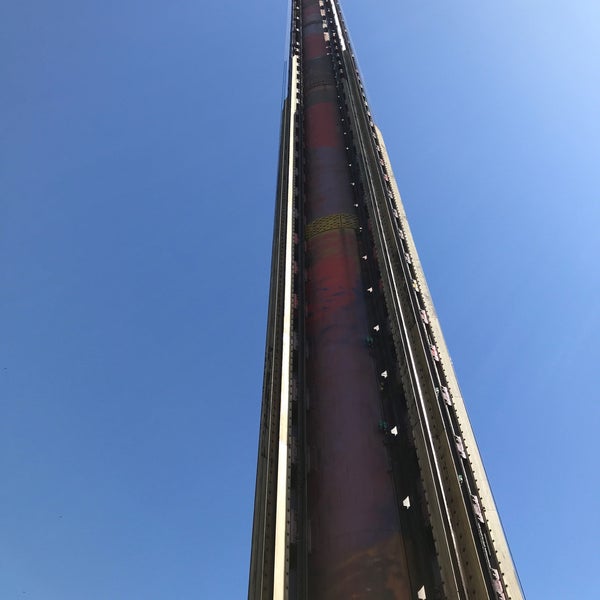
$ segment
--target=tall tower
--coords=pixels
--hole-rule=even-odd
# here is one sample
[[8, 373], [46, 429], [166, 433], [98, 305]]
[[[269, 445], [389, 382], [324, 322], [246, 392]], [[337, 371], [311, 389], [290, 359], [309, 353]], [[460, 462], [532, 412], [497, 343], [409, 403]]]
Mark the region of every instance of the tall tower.
[[258, 462], [249, 591], [249, 600], [411, 599], [522, 599], [522, 593], [397, 189], [381, 134], [374, 124], [337, 0], [291, 0], [289, 66], [283, 111]]

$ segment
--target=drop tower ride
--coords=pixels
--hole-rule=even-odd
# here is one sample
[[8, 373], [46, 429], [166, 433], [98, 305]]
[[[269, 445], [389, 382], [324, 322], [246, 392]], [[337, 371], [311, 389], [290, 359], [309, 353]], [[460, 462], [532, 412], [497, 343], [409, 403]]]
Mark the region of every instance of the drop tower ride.
[[287, 90], [283, 108], [277, 194], [249, 588], [249, 600], [360, 600], [523, 599], [520, 586], [402, 205], [381, 134], [373, 122], [338, 0], [292, 0]]

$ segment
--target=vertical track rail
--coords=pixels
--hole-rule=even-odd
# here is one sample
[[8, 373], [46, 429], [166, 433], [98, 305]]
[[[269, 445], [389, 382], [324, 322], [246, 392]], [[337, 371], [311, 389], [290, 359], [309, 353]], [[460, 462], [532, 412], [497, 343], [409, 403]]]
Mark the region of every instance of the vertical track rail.
[[[298, 362], [295, 356], [299, 323], [297, 301], [295, 297], [298, 275], [296, 271], [298, 247], [298, 200], [301, 188], [300, 167], [298, 159], [300, 111], [300, 56], [297, 30], [298, 0], [293, 0], [290, 28], [290, 50], [287, 80], [287, 95], [284, 101], [283, 110], [273, 248], [262, 404], [250, 571], [248, 596], [250, 600], [285, 600], [289, 598], [290, 576], [290, 552], [293, 530], [297, 524], [293, 521], [291, 476], [297, 439], [292, 425], [297, 416], [298, 406], [297, 397], [302, 391]], [[297, 582], [293, 590], [305, 590]], [[302, 507], [296, 507], [296, 513], [303, 513]], [[299, 560], [296, 552], [295, 569]]]
[[[290, 415], [291, 377], [292, 313], [293, 275], [292, 269], [293, 259], [293, 229], [295, 192], [294, 179], [294, 151], [297, 102], [295, 94], [290, 94], [289, 146], [287, 159], [288, 169], [287, 177], [288, 183], [286, 203], [283, 313], [282, 348], [278, 456], [276, 496], [274, 573], [273, 600], [287, 600], [287, 592], [289, 530], [290, 500], [289, 496], [290, 478]], [[290, 83], [295, 88], [299, 75], [297, 57], [291, 56]]]
[[[427, 451], [432, 459], [437, 481], [428, 486], [436, 488], [443, 519], [446, 523], [448, 555], [454, 565], [456, 590], [460, 597], [518, 598], [523, 597], [481, 461], [423, 274], [380, 132], [375, 128], [340, 11], [335, 9], [335, 18], [340, 36], [346, 37], [341, 54], [349, 89], [348, 97], [360, 149], [363, 177], [367, 185], [370, 210], [376, 224], [378, 253], [386, 272], [388, 304], [400, 315], [401, 328], [397, 330], [397, 343], [404, 346], [414, 357], [410, 359], [412, 384], [419, 411], [418, 428], [433, 420]], [[407, 299], [410, 316], [402, 317]], [[450, 518], [460, 512], [462, 507], [462, 519]], [[441, 435], [445, 438], [444, 443], [436, 441]], [[338, 0], [330, 0], [335, 8]], [[480, 580], [473, 586], [473, 578]], [[426, 390], [419, 389], [424, 382]], [[399, 290], [396, 278], [401, 282]], [[448, 503], [446, 489], [450, 495]]]

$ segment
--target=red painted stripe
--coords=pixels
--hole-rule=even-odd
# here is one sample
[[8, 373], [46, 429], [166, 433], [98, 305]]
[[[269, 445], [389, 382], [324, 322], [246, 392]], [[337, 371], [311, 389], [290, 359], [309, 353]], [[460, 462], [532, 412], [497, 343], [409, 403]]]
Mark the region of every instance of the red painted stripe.
[[309, 148], [342, 146], [342, 134], [338, 125], [338, 114], [337, 107], [332, 103], [320, 103], [308, 107], [305, 111], [305, 123], [306, 145]]
[[326, 49], [323, 31], [319, 31], [315, 33], [308, 33], [304, 35], [303, 40], [304, 59], [309, 60], [323, 56], [326, 54]]

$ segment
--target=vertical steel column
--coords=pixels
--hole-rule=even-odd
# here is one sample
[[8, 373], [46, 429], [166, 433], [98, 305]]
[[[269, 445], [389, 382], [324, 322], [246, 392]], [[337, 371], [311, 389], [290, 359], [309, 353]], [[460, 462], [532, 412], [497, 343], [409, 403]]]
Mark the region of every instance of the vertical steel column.
[[370, 330], [365, 303], [356, 233], [357, 220], [332, 60], [328, 48], [323, 5], [319, 0], [303, 0], [303, 39], [304, 130], [307, 300], [308, 388], [310, 399], [308, 418], [309, 469], [308, 478], [308, 509], [310, 521], [311, 549], [308, 564], [309, 597], [313, 600], [336, 598], [410, 598], [410, 587], [388, 459], [378, 427], [381, 411], [378, 375], [366, 341]]
[[292, 12], [287, 96], [283, 106], [274, 233], [262, 403], [252, 539], [252, 550], [248, 594], [249, 600], [289, 600], [290, 570], [297, 571], [297, 560], [290, 569], [293, 534], [291, 516], [298, 493], [291, 486], [295, 443], [293, 421], [298, 411], [297, 403], [293, 402], [298, 384], [298, 368], [294, 360], [298, 306], [295, 298], [297, 278], [295, 258], [298, 251], [298, 236], [296, 231], [300, 185], [298, 179], [299, 168], [298, 159], [300, 64], [298, 35], [294, 35], [298, 10]]

